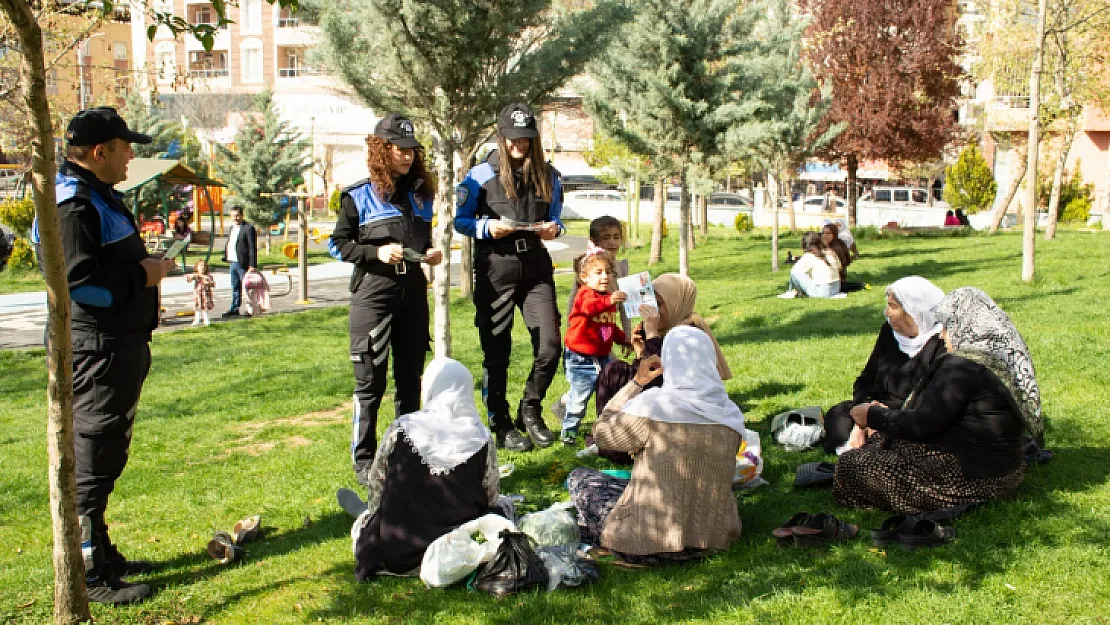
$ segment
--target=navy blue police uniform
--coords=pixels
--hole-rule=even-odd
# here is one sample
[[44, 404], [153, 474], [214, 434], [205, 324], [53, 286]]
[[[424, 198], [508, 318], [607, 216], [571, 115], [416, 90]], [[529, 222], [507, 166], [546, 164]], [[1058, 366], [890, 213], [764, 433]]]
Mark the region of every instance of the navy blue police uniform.
[[406, 175], [399, 178], [392, 196], [384, 199], [368, 178], [345, 189], [340, 194], [340, 213], [329, 243], [331, 256], [355, 264], [350, 283], [351, 303], [349, 315], [350, 357], [354, 367], [355, 385], [351, 453], [356, 475], [363, 484], [377, 449], [377, 416], [387, 385], [388, 358], [392, 350], [395, 388], [394, 403], [396, 416], [419, 410], [421, 377], [426, 353], [429, 349], [427, 280], [419, 262], [407, 259], [397, 264], [387, 264], [378, 258], [379, 246], [397, 244], [424, 255], [431, 247], [432, 200], [413, 190], [420, 188], [421, 182]]

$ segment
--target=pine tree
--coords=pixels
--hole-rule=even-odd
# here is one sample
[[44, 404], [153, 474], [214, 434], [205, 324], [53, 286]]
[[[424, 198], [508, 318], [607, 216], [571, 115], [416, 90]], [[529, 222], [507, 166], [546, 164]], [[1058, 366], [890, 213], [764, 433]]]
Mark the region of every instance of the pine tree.
[[[360, 99], [379, 114], [402, 113], [410, 115], [415, 123], [429, 125], [433, 139], [431, 149], [438, 174], [436, 247], [445, 252], [443, 263], [435, 269], [435, 354], [450, 356], [450, 253], [458, 169], [470, 163], [490, 134], [500, 108], [515, 101], [538, 105], [583, 68], [584, 64], [608, 45], [608, 33], [623, 22], [624, 10], [620, 0], [596, 0], [590, 9], [569, 11], [549, 0], [352, 0], [340, 3], [322, 3], [321, 27], [324, 37], [323, 55], [326, 62]], [[462, 270], [470, 275], [465, 261]]]
[[944, 199], [954, 209], [960, 209], [970, 214], [989, 209], [994, 202], [997, 191], [997, 184], [990, 168], [976, 144], [970, 144], [962, 150], [956, 163], [946, 168], [945, 172], [946, 180]]
[[[153, 137], [150, 144], [132, 144], [137, 158], [163, 158], [177, 160], [195, 172], [205, 175], [206, 163], [199, 140], [192, 131], [187, 129], [179, 122], [167, 119], [160, 108], [149, 105], [136, 90], [129, 95], [122, 115], [131, 129]], [[184, 208], [187, 197], [181, 195], [175, 187], [159, 182], [145, 184], [139, 189], [138, 199], [133, 207], [139, 215], [146, 216], [172, 212]]]
[[[587, 98], [587, 109], [604, 131], [624, 141], [633, 152], [648, 155], [657, 167], [678, 173], [681, 179], [679, 245], [680, 272], [689, 271], [690, 195], [687, 182], [688, 166], [695, 162], [709, 163], [726, 152], [735, 153], [767, 140], [767, 123], [780, 113], [764, 94], [781, 77], [773, 75], [766, 56], [774, 49], [757, 30], [770, 11], [767, 2], [757, 1], [740, 6], [733, 0], [645, 0], [637, 5], [636, 17], [622, 29], [618, 43], [591, 70], [598, 86]], [[661, 232], [653, 232], [653, 248]]]
[[289, 124], [280, 118], [273, 104], [272, 92], [266, 90], [255, 97], [254, 110], [237, 133], [231, 147], [217, 146], [218, 156], [214, 164], [221, 178], [235, 195], [232, 203], [243, 209], [246, 219], [257, 226], [264, 227], [266, 231], [284, 215], [282, 198], [274, 194], [292, 192], [310, 166], [308, 146]]

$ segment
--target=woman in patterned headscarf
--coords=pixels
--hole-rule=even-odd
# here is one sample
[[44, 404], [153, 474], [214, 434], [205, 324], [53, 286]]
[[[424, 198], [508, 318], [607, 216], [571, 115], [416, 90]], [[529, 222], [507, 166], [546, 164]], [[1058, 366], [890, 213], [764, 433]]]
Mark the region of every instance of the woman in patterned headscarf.
[[857, 425], [875, 431], [862, 448], [842, 453], [835, 473], [834, 496], [843, 505], [880, 508], [908, 514], [926, 513], [956, 505], [984, 502], [1013, 495], [1023, 478], [1022, 432], [1026, 430], [1037, 442], [1043, 441], [1043, 424], [1037, 383], [1028, 349], [1012, 322], [982, 290], [966, 287], [948, 294], [934, 310], [948, 351], [936, 358], [900, 410], [875, 402], [855, 406], [850, 412]]

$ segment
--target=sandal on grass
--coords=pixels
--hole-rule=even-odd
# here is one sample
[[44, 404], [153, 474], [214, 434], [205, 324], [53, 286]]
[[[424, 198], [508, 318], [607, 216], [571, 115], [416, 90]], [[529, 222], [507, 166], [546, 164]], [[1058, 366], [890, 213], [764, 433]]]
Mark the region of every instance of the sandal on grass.
[[841, 521], [831, 514], [821, 513], [810, 518], [804, 523], [794, 527], [793, 532], [795, 545], [799, 547], [824, 547], [834, 542], [842, 542], [856, 537], [858, 533], [858, 526]]
[[216, 532], [212, 540], [210, 540], [207, 546], [207, 553], [222, 564], [227, 564], [238, 561], [244, 556], [245, 552], [242, 548], [235, 544], [231, 535], [226, 532]]
[[878, 547], [884, 547], [900, 541], [900, 535], [909, 532], [918, 519], [916, 517], [904, 514], [899, 514], [887, 518], [882, 524], [880, 528], [871, 530], [871, 538], [873, 546]]
[[254, 515], [254, 516], [244, 519], [236, 523], [233, 529], [234, 544], [238, 546], [254, 540], [258, 537], [260, 531], [261, 515]]
[[954, 527], [941, 525], [930, 519], [919, 519], [906, 531], [899, 534], [899, 540], [905, 549], [910, 550], [926, 547], [939, 546], [953, 541], [957, 532]]
[[775, 538], [778, 545], [783, 547], [787, 547], [794, 544], [794, 528], [804, 524], [811, 519], [811, 515], [805, 512], [799, 512], [793, 516], [781, 526], [773, 530], [772, 534]]

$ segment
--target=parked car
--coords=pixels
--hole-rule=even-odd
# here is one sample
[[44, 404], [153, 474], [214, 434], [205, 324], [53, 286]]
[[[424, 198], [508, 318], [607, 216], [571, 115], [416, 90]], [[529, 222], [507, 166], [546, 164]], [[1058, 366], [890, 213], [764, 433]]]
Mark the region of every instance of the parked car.
[[563, 189], [567, 192], [582, 190], [614, 190], [619, 189], [617, 185], [604, 182], [595, 176], [591, 175], [564, 175], [561, 179]]
[[[929, 192], [926, 188], [898, 186], [876, 186], [869, 192], [862, 195], [859, 199], [859, 203], [866, 203], [878, 206], [914, 206], [923, 207], [928, 206]], [[933, 207], [947, 207], [948, 205], [942, 201], [934, 201]]]
[[570, 191], [565, 194], [565, 202], [592, 201], [608, 201], [625, 202], [626, 198], [625, 194], [616, 190], [605, 190], [593, 189], [589, 190]]
[[846, 210], [847, 202], [843, 199], [835, 196], [817, 195], [805, 197], [794, 201], [794, 207], [796, 212], [834, 212], [841, 213]]
[[752, 208], [753, 202], [748, 198], [739, 194], [724, 192], [715, 192], [710, 195], [708, 205], [712, 208], [731, 208], [735, 209], [746, 208]]

